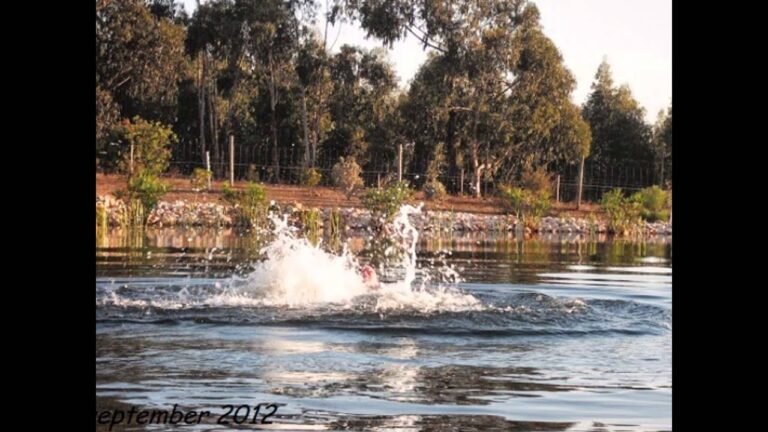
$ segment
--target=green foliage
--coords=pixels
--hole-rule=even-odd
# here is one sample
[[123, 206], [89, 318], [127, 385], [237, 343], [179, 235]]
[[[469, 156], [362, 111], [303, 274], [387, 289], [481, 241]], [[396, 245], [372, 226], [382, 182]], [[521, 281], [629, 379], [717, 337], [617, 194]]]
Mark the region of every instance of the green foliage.
[[105, 232], [108, 226], [108, 214], [106, 206], [102, 203], [97, 203], [96, 208], [96, 224], [97, 230], [102, 230], [100, 231]]
[[641, 215], [643, 219], [653, 222], [661, 220], [668, 220], [669, 216], [669, 209], [671, 202], [670, 194], [658, 186], [653, 186], [641, 190], [634, 194], [631, 199], [635, 202], [638, 202], [642, 206]]
[[249, 183], [242, 195], [239, 203], [246, 217], [251, 221], [254, 226], [257, 226], [262, 223], [266, 216], [266, 199], [265, 188], [261, 185], [253, 183]]
[[550, 174], [543, 168], [539, 168], [532, 170], [528, 170], [523, 173], [520, 184], [523, 188], [534, 192], [545, 194], [551, 194], [552, 188], [552, 180]]
[[267, 220], [267, 211], [266, 194], [264, 186], [253, 183], [249, 183], [245, 190], [239, 190], [233, 189], [225, 185], [222, 189], [223, 199], [237, 209], [238, 224], [242, 224], [254, 227], [260, 227], [265, 225]]
[[445, 186], [437, 179], [434, 179], [429, 181], [423, 186], [423, 190], [427, 199], [434, 200], [441, 200], [446, 197], [447, 193]]
[[102, 88], [97, 86], [96, 91], [96, 145], [97, 149], [102, 155], [106, 155], [109, 135], [112, 128], [117, 122], [119, 118], [119, 107], [114, 101], [111, 94]]
[[318, 169], [314, 168], [310, 168], [305, 170], [302, 174], [302, 184], [309, 187], [314, 187], [320, 184], [322, 178], [322, 174]]
[[[118, 134], [109, 135], [120, 118], [142, 118], [173, 126], [180, 144], [173, 151], [178, 160], [201, 162], [208, 150], [217, 176], [227, 161], [227, 135], [234, 135], [239, 165], [271, 166], [270, 179], [253, 167], [243, 173], [250, 182], [276, 180], [285, 166], [318, 166], [326, 177], [335, 162], [328, 155], [347, 155], [363, 170], [396, 165], [398, 143], [408, 143], [404, 155], [407, 172], [427, 174], [425, 181], [441, 180], [451, 192], [457, 192], [460, 173], [476, 185], [482, 180], [513, 184], [524, 170], [539, 167], [562, 168], [565, 163], [576, 162], [592, 151], [594, 158], [646, 156], [640, 145], [648, 135], [640, 108], [627, 90], [614, 87], [606, 64], [582, 113], [570, 100], [576, 83], [554, 43], [543, 32], [537, 7], [528, 0], [384, 1], [341, 0], [329, 2], [331, 21], [356, 20], [367, 33], [388, 45], [408, 34], [432, 50], [405, 92], [399, 92], [397, 76], [384, 50], [344, 46], [331, 52], [330, 41], [310, 30], [322, 6], [316, 0], [298, 1], [271, 0], [202, 2], [188, 19], [178, 12], [173, 0], [99, 0], [96, 5], [96, 128], [98, 157], [103, 159], [108, 149], [117, 150], [106, 167], [126, 169], [129, 143]], [[671, 112], [655, 131], [654, 143], [661, 184], [671, 175]], [[354, 173], [340, 186], [350, 196], [362, 183]], [[312, 186], [315, 176], [304, 176], [304, 183]], [[292, 148], [302, 142], [304, 149]]]
[[[488, 0], [459, 0], [453, 4], [445, 2], [386, 2], [374, 8], [366, 2], [359, 6], [363, 26], [369, 33], [394, 40], [415, 25], [430, 29], [428, 39], [424, 43], [437, 48], [416, 74], [401, 109], [406, 138], [414, 143], [415, 163], [432, 155], [441, 144], [447, 149], [446, 162], [449, 177], [457, 178], [463, 167], [472, 180], [474, 192], [479, 195], [481, 179], [512, 182], [522, 170], [555, 162], [579, 159], [590, 148], [588, 127], [569, 98], [575, 87], [575, 79], [565, 66], [556, 46], [542, 31], [536, 6], [526, 1]], [[433, 170], [422, 162], [414, 171]]]
[[393, 218], [397, 213], [404, 202], [412, 196], [412, 192], [406, 182], [398, 182], [383, 188], [372, 188], [367, 191], [362, 201], [366, 208], [372, 212], [372, 217], [376, 220], [382, 220], [386, 222], [391, 222]]
[[657, 174], [662, 184], [672, 177], [672, 166], [671, 162], [672, 152], [672, 107], [670, 106], [668, 110], [660, 112], [657, 121], [653, 129], [652, 146], [652, 150], [654, 157], [654, 162], [658, 171]]
[[439, 178], [445, 168], [446, 164], [446, 158], [445, 154], [444, 143], [438, 142], [435, 147], [432, 153], [432, 156], [427, 166], [426, 174], [428, 183]]
[[351, 157], [363, 166], [374, 157], [386, 154], [389, 159], [394, 156], [392, 145], [399, 139], [394, 91], [397, 87], [397, 80], [394, 68], [386, 58], [386, 51], [375, 49], [370, 51], [344, 44], [337, 53], [330, 57], [328, 66], [329, 80], [333, 83], [327, 106], [329, 119], [332, 127], [322, 145], [323, 149], [332, 153]]
[[156, 176], [162, 174], [168, 167], [171, 156], [171, 146], [177, 142], [177, 138], [171, 128], [160, 123], [147, 121], [139, 117], [135, 117], [132, 121], [125, 120], [113, 128], [112, 133], [113, 141], [120, 144], [117, 149], [119, 153], [112, 157], [116, 157], [118, 170], [124, 173], [130, 173], [131, 159], [131, 145], [133, 145], [133, 173], [148, 173]]
[[635, 230], [638, 226], [642, 209], [642, 204], [638, 201], [636, 196], [631, 198], [625, 197], [621, 189], [613, 189], [602, 196], [601, 206], [607, 217], [608, 221], [608, 229], [616, 234], [622, 235]]
[[253, 164], [249, 164], [247, 173], [246, 174], [246, 180], [250, 182], [259, 182], [259, 172], [257, 167]]
[[329, 215], [329, 234], [332, 239], [340, 239], [343, 228], [342, 218], [341, 213], [338, 209], [332, 209]]
[[302, 210], [300, 214], [300, 219], [304, 234], [306, 237], [312, 244], [317, 245], [320, 238], [320, 211], [315, 208]]
[[356, 189], [363, 187], [363, 180], [361, 176], [362, 171], [360, 167], [353, 158], [344, 158], [342, 157], [338, 163], [334, 165], [331, 175], [334, 185], [342, 189], [348, 198], [352, 196]]
[[240, 195], [238, 191], [232, 188], [225, 184], [222, 188], [222, 197], [225, 201], [231, 205], [237, 204]]
[[644, 110], [633, 97], [629, 88], [625, 86], [616, 88], [613, 82], [610, 67], [604, 60], [599, 67], [592, 85], [592, 91], [584, 105], [583, 114], [591, 129], [592, 144], [589, 158], [596, 161], [609, 162], [614, 160], [629, 159], [639, 161], [644, 160], [649, 161], [653, 159], [651, 140], [652, 133], [651, 128], [645, 121], [645, 114]]
[[141, 201], [148, 214], [154, 208], [161, 197], [170, 190], [169, 186], [160, 180], [150, 172], [143, 171], [129, 181], [128, 190], [130, 196]]
[[194, 168], [190, 181], [193, 189], [197, 192], [208, 189], [209, 182], [212, 177], [212, 172], [207, 170], [203, 168]]
[[176, 112], [178, 82], [182, 78], [185, 66], [184, 47], [185, 31], [182, 26], [170, 20], [153, 15], [143, 0], [101, 0], [96, 2], [95, 26], [96, 44], [96, 85], [106, 95], [98, 96], [103, 101], [114, 100], [123, 116], [129, 117], [136, 115], [172, 123]]
[[426, 174], [427, 180], [422, 189], [424, 192], [427, 199], [434, 200], [442, 200], [447, 194], [445, 186], [439, 181], [439, 177], [445, 168], [446, 164], [445, 147], [443, 143], [439, 141], [436, 145], [432, 153], [432, 156], [427, 166], [427, 170]]
[[509, 187], [503, 189], [502, 192], [503, 196], [506, 198], [508, 207], [515, 215], [517, 219], [521, 219], [524, 212], [527, 194], [525, 190], [521, 188], [517, 187]]
[[161, 181], [153, 174], [147, 171], [143, 171], [129, 178], [127, 189], [119, 191], [117, 197], [123, 199], [126, 204], [127, 213], [127, 224], [130, 226], [143, 226], [146, 222], [149, 215], [156, 206], [162, 196], [170, 190], [169, 186]]
[[525, 225], [534, 229], [538, 226], [541, 218], [548, 212], [551, 207], [551, 197], [550, 193], [546, 188], [542, 190], [530, 190], [517, 187], [506, 187], [502, 189], [502, 195], [506, 200], [506, 204], [509, 210], [515, 214], [516, 218], [524, 223]]

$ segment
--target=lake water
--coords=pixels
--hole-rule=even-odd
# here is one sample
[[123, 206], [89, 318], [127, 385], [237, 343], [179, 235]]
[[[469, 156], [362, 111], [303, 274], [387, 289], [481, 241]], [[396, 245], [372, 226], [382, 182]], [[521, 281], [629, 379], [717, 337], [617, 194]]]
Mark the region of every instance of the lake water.
[[[418, 273], [408, 288], [398, 285], [362, 294], [336, 259], [309, 251], [299, 257], [286, 257], [277, 265], [265, 266], [255, 261], [261, 246], [253, 237], [228, 230], [157, 229], [141, 234], [115, 230], [97, 237], [96, 320], [97, 410], [151, 410], [210, 411], [210, 417], [175, 427], [191, 430], [240, 430], [244, 429], [412, 431], [429, 430], [644, 431], [671, 430], [672, 273], [671, 238], [653, 238], [638, 242], [551, 236], [522, 240], [506, 235], [419, 239], [416, 247]], [[171, 425], [120, 422], [111, 430], [168, 430]], [[447, 267], [453, 267], [463, 280], [455, 285], [440, 280]], [[350, 249], [366, 258], [364, 239], [350, 241]], [[108, 430], [109, 425], [97, 425], [97, 430]]]

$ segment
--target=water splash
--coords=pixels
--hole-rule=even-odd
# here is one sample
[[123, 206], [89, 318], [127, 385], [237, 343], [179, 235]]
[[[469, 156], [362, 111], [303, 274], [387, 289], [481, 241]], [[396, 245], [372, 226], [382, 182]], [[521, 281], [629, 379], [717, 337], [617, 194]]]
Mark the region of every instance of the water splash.
[[340, 255], [331, 254], [322, 249], [320, 244], [314, 245], [305, 238], [297, 236], [297, 229], [288, 225], [287, 216], [280, 217], [272, 217], [276, 239], [260, 251], [268, 258], [255, 265], [254, 271], [244, 278], [233, 277], [232, 285], [236, 292], [249, 292], [262, 300], [263, 305], [282, 305], [292, 307], [321, 303], [341, 303], [367, 293], [368, 289], [357, 270], [358, 262], [345, 245]]
[[276, 239], [261, 251], [268, 257], [256, 266], [253, 272], [243, 279], [233, 281], [233, 287], [240, 291], [244, 290], [262, 298], [262, 304], [273, 306], [305, 307], [328, 303], [341, 304], [347, 307], [355, 307], [357, 301], [369, 304], [372, 296], [374, 310], [381, 311], [412, 309], [420, 312], [474, 310], [481, 308], [481, 302], [471, 295], [463, 293], [454, 285], [461, 279], [456, 271], [446, 266], [418, 269], [416, 251], [420, 232], [411, 223], [410, 217], [420, 214], [422, 206], [403, 205], [394, 219], [390, 231], [396, 241], [395, 246], [403, 249], [401, 262], [391, 264], [402, 269], [402, 278], [382, 283], [377, 287], [367, 287], [359, 271], [360, 264], [345, 245], [340, 255], [332, 254], [296, 235], [296, 230], [288, 225], [287, 218], [273, 218]]
[[[340, 255], [323, 250], [322, 243], [315, 245], [299, 234], [297, 229], [289, 225], [287, 214], [281, 217], [271, 216], [274, 240], [259, 252], [267, 258], [254, 264], [251, 272], [244, 275], [236, 274], [225, 280], [213, 279], [199, 286], [179, 281], [149, 281], [144, 284], [121, 288], [112, 283], [97, 289], [97, 304], [137, 308], [156, 308], [160, 310], [185, 310], [197, 308], [256, 308], [264, 306], [317, 313], [320, 308], [332, 313], [344, 310], [362, 313], [374, 312], [380, 314], [395, 312], [415, 313], [454, 312], [486, 309], [481, 301], [459, 289], [456, 283], [462, 280], [456, 270], [444, 263], [418, 268], [416, 255], [419, 233], [412, 223], [410, 217], [420, 215], [421, 206], [403, 205], [387, 230], [394, 241], [393, 257], [399, 257], [382, 270], [388, 277], [376, 287], [366, 284], [360, 271], [361, 265], [345, 244]], [[210, 258], [215, 251], [211, 250], [205, 252]]]

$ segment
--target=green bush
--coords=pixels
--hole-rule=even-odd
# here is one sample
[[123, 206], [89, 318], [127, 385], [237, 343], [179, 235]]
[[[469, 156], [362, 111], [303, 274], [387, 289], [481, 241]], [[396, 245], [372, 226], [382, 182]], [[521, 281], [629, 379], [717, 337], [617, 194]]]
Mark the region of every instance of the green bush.
[[97, 203], [96, 208], [96, 225], [97, 229], [101, 229], [105, 231], [108, 226], [108, 212], [106, 206], [102, 203]]
[[126, 120], [112, 128], [112, 141], [118, 143], [118, 146], [109, 146], [115, 149], [112, 153], [117, 159], [117, 166], [120, 172], [130, 173], [131, 145], [133, 145], [133, 174], [144, 172], [154, 175], [159, 175], [167, 169], [171, 155], [171, 146], [177, 142], [177, 138], [170, 126], [157, 122], [149, 122], [137, 116], [131, 121]]
[[320, 184], [322, 178], [322, 174], [318, 169], [314, 168], [309, 168], [302, 173], [302, 184], [309, 187], [314, 187]]
[[367, 190], [362, 200], [366, 208], [371, 211], [371, 227], [374, 234], [369, 242], [370, 256], [370, 263], [374, 266], [382, 265], [386, 267], [399, 262], [406, 251], [396, 238], [392, 236], [386, 225], [392, 222], [403, 203], [413, 195], [406, 182], [394, 182], [383, 188], [374, 188]]
[[552, 194], [552, 181], [549, 173], [544, 168], [538, 168], [538, 169], [526, 171], [522, 175], [520, 184], [523, 189], [544, 194], [548, 196]]
[[642, 206], [636, 195], [629, 198], [625, 197], [621, 189], [614, 189], [602, 195], [601, 206], [608, 220], [608, 229], [617, 234], [623, 234], [631, 231], [637, 228], [640, 221]]
[[248, 169], [246, 175], [246, 180], [250, 182], [259, 182], [259, 171], [256, 165], [252, 164], [249, 164]]
[[193, 189], [197, 192], [208, 189], [208, 184], [212, 177], [212, 172], [202, 168], [195, 168], [192, 174], [190, 181]]
[[393, 218], [397, 213], [404, 202], [412, 196], [412, 192], [406, 182], [396, 182], [384, 188], [373, 188], [368, 190], [362, 200], [366, 208], [370, 210], [374, 219], [382, 219], [387, 222], [391, 222]]
[[535, 191], [528, 190], [517, 187], [507, 187], [502, 189], [502, 194], [506, 201], [506, 205], [511, 212], [515, 214], [516, 218], [521, 221], [527, 226], [533, 228], [538, 227], [539, 221], [549, 210], [551, 206], [551, 202], [550, 195], [547, 189]]
[[506, 204], [511, 212], [514, 213], [517, 219], [521, 219], [526, 207], [525, 205], [527, 197], [527, 193], [524, 189], [517, 187], [507, 187], [502, 190], [502, 195], [506, 200]]
[[233, 189], [225, 184], [222, 189], [223, 199], [228, 203], [232, 205], [236, 205], [239, 200], [240, 191]]
[[639, 203], [642, 206], [641, 213], [642, 218], [652, 222], [662, 220], [668, 220], [669, 216], [670, 198], [670, 193], [657, 186], [653, 186], [641, 190], [633, 195], [632, 200]]
[[429, 181], [423, 186], [423, 190], [427, 199], [434, 200], [442, 200], [447, 194], [445, 186], [437, 179], [434, 179]]
[[253, 208], [255, 207], [264, 205], [266, 202], [266, 194], [264, 186], [257, 184], [253, 183], [249, 183], [244, 192], [241, 203], [244, 206]]
[[162, 196], [170, 190], [169, 186], [162, 182], [154, 175], [145, 171], [143, 171], [129, 178], [127, 189], [118, 192], [117, 197], [124, 200], [128, 214], [127, 221], [128, 225], [144, 225], [150, 213], [156, 206]]
[[225, 185], [222, 190], [224, 200], [237, 208], [238, 212], [239, 223], [254, 226], [262, 226], [266, 223], [267, 209], [265, 188], [261, 185], [253, 183], [249, 183], [245, 190], [236, 190]]
[[152, 174], [145, 172], [141, 172], [129, 181], [128, 191], [131, 198], [139, 199], [144, 207], [147, 214], [151, 212], [155, 207], [162, 196], [170, 190], [169, 186], [161, 181]]
[[352, 196], [356, 189], [363, 187], [363, 180], [361, 176], [362, 169], [353, 158], [340, 158], [340, 161], [333, 166], [331, 176], [334, 185], [342, 189], [348, 198]]
[[306, 209], [301, 211], [299, 215], [304, 234], [308, 241], [315, 245], [319, 244], [320, 234], [320, 229], [321, 213], [316, 207], [311, 209]]

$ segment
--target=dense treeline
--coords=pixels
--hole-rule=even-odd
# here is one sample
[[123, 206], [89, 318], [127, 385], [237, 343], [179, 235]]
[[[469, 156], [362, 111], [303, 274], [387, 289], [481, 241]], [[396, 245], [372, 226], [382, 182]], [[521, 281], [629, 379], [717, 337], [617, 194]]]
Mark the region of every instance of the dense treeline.
[[[313, 167], [327, 174], [340, 156], [357, 161], [364, 171], [396, 171], [398, 147], [404, 145], [407, 172], [421, 174], [416, 183], [435, 179], [453, 193], [461, 187], [457, 181], [464, 172], [473, 192], [479, 195], [481, 182], [514, 183], [526, 172], [557, 169], [586, 160], [604, 164], [626, 159], [649, 162], [661, 172], [661, 178], [671, 178], [671, 106], [654, 127], [643, 122], [644, 113], [626, 86], [614, 87], [607, 62], [599, 66], [591, 93], [583, 108], [570, 101], [576, 83], [553, 42], [543, 32], [537, 7], [528, 0], [213, 0], [200, 4], [190, 16], [175, 0], [96, 0], [96, 151], [102, 169], [118, 169], [126, 149], [125, 128], [144, 121], [172, 127], [175, 143], [170, 160], [204, 166], [207, 151], [216, 177], [226, 176], [229, 140], [232, 135], [238, 147], [238, 177], [249, 176], [276, 182], [299, 178]], [[385, 49], [368, 50], [348, 45], [335, 48], [323, 16], [331, 23], [356, 23], [385, 46], [410, 35], [421, 41], [430, 54], [406, 89], [400, 84]], [[250, 164], [261, 167], [254, 172], [247, 169]]]

